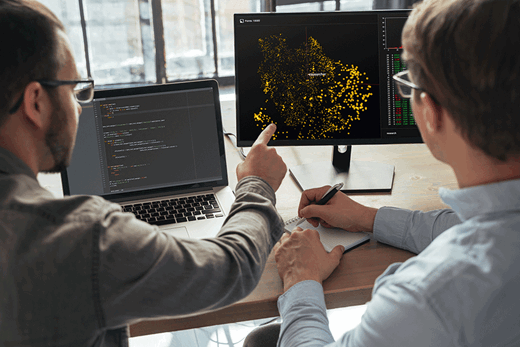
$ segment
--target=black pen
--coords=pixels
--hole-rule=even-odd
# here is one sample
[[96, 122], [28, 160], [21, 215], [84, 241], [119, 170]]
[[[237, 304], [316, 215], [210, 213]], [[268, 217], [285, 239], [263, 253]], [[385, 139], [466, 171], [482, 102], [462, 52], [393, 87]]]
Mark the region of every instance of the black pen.
[[[317, 203], [316, 201], [316, 205], [325, 205], [334, 195], [340, 191], [344, 184], [342, 183], [338, 183], [334, 185], [322, 196], [322, 197]], [[302, 219], [302, 220], [295, 225], [297, 226], [307, 219], [303, 218]]]
[[317, 203], [316, 201], [316, 205], [325, 205], [336, 193], [340, 191], [344, 184], [342, 183], [338, 183], [334, 185], [322, 196], [322, 197]]

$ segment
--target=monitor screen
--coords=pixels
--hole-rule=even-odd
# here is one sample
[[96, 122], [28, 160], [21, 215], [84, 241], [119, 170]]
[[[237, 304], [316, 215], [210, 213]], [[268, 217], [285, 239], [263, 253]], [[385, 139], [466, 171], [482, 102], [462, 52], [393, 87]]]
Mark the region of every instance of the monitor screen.
[[234, 15], [237, 130], [238, 146], [251, 146], [259, 133], [270, 123], [277, 123], [277, 130], [270, 145], [343, 145], [366, 144], [415, 143], [423, 142], [414, 120], [409, 99], [401, 99], [391, 76], [406, 68], [401, 58], [401, 33], [410, 10], [387, 10], [382, 11], [294, 13], [251, 13]]

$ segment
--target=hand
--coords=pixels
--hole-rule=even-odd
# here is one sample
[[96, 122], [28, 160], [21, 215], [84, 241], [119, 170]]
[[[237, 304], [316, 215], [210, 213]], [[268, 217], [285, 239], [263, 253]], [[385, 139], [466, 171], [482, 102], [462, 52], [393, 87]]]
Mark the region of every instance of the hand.
[[257, 176], [263, 179], [270, 184], [274, 191], [277, 191], [287, 171], [287, 168], [281, 157], [277, 154], [276, 150], [267, 146], [267, 144], [276, 130], [276, 125], [271, 124], [259, 135], [248, 154], [244, 162], [240, 163], [237, 167], [236, 171], [238, 180], [248, 176]]
[[331, 275], [334, 269], [338, 266], [344, 250], [343, 246], [337, 246], [328, 254], [320, 241], [318, 232], [315, 230], [307, 229], [303, 230], [297, 226], [291, 234], [285, 233], [280, 240], [274, 247], [275, 257], [279, 274], [283, 282], [285, 292], [296, 283], [307, 280], [314, 280], [320, 283]]
[[368, 207], [358, 203], [349, 198], [346, 194], [339, 192], [330, 200], [326, 204], [321, 206], [313, 204], [321, 198], [331, 186], [324, 186], [324, 187], [306, 190], [302, 194], [298, 210], [299, 217], [307, 218], [312, 225], [316, 227], [321, 223], [325, 227], [335, 227], [354, 232], [363, 231], [368, 232], [372, 232], [377, 209]]

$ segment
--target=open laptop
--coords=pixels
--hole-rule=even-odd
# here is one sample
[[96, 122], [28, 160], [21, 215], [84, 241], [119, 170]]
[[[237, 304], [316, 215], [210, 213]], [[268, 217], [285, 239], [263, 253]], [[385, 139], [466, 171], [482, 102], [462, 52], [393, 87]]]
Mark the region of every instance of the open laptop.
[[218, 233], [234, 199], [234, 193], [228, 185], [227, 171], [218, 86], [215, 80], [198, 81], [96, 91], [93, 102], [84, 106], [80, 118], [76, 142], [70, 166], [61, 174], [64, 195], [98, 195], [122, 205], [124, 210], [133, 213], [141, 220], [154, 224], [178, 237], [198, 238], [213, 237]]

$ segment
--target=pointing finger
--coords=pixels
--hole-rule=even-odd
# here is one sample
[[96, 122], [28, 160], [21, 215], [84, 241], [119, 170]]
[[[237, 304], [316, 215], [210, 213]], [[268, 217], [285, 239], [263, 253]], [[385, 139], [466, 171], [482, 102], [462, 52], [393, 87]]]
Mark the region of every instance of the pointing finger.
[[258, 137], [253, 145], [263, 144], [267, 145], [267, 144], [275, 132], [276, 130], [276, 126], [275, 124], [271, 124], [263, 130]]

